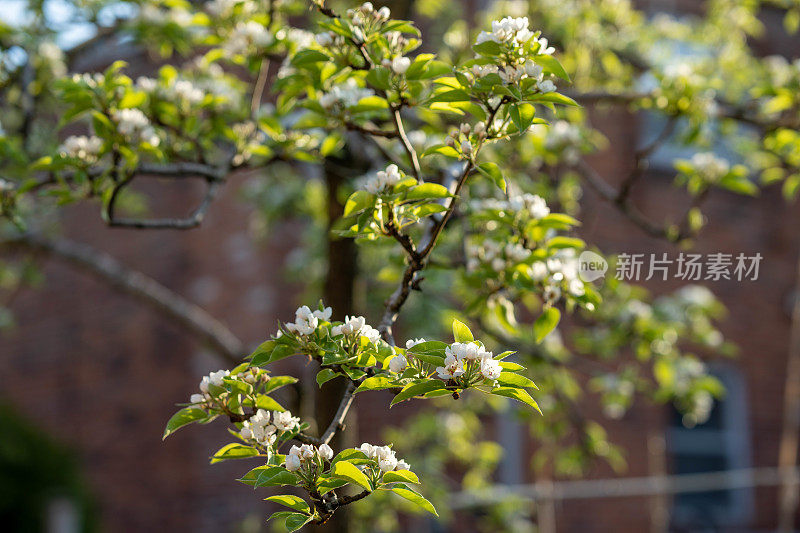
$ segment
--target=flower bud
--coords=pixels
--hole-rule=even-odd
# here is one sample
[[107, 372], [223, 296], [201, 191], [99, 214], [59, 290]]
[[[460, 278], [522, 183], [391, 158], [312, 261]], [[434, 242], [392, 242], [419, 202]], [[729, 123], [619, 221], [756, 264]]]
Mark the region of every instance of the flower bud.
[[398, 354], [389, 361], [389, 367], [390, 371], [397, 373], [403, 372], [407, 368], [408, 364], [406, 358], [402, 355]]
[[327, 444], [323, 444], [318, 447], [318, 451], [321, 458], [325, 460], [329, 460], [333, 458], [333, 451], [331, 447]]

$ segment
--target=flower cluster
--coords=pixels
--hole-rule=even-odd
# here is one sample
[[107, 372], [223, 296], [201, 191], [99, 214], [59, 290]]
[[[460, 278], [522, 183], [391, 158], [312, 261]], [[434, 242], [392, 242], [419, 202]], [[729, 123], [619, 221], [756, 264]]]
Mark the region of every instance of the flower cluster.
[[210, 386], [222, 387], [224, 378], [230, 376], [230, 370], [220, 370], [212, 372], [208, 375], [203, 377], [199, 385], [200, 393], [191, 395], [190, 402], [193, 404], [203, 404], [211, 400], [210, 390]]
[[359, 449], [370, 459], [376, 461], [379, 468], [382, 472], [389, 472], [395, 470], [410, 470], [410, 465], [402, 459], [398, 459], [394, 451], [390, 446], [377, 446], [366, 443], [362, 443]]
[[362, 99], [374, 95], [372, 90], [360, 87], [353, 78], [349, 78], [344, 84], [335, 86], [329, 91], [320, 96], [319, 102], [322, 107], [329, 110], [336, 109], [344, 109], [355, 105]]
[[299, 426], [300, 421], [298, 417], [294, 417], [289, 411], [274, 411], [270, 412], [263, 409], [258, 409], [254, 415], [242, 423], [242, 428], [239, 433], [242, 438], [246, 440], [252, 440], [261, 445], [266, 446], [271, 446], [277, 440], [278, 432], [290, 432], [296, 430]]
[[245, 22], [241, 22], [236, 25], [228, 36], [227, 40], [224, 44], [224, 49], [231, 55], [245, 55], [251, 50], [261, 48], [268, 46], [274, 42], [274, 37], [265, 26], [253, 20]]
[[436, 367], [438, 377], [445, 380], [455, 379], [464, 376], [469, 384], [478, 374], [487, 380], [497, 380], [500, 376], [502, 369], [498, 361], [494, 360], [492, 352], [487, 351], [480, 345], [474, 342], [464, 343], [455, 342], [446, 348], [445, 352], [444, 367]]
[[[390, 371], [397, 373], [403, 372], [408, 366], [408, 360], [405, 355], [398, 353], [389, 361], [388, 367]], [[409, 339], [406, 343], [406, 350], [409, 350], [419, 344], [426, 342], [425, 338], [420, 338], [416, 339]]]
[[295, 315], [295, 322], [285, 324], [286, 329], [291, 332], [301, 335], [309, 335], [313, 334], [319, 324], [319, 320], [330, 321], [332, 313], [331, 307], [328, 307], [323, 310], [318, 310], [312, 311], [309, 307], [304, 305], [298, 308]]
[[694, 155], [691, 159], [691, 163], [704, 180], [709, 183], [714, 183], [727, 174], [730, 170], [730, 165], [727, 160], [717, 157], [712, 152], [702, 152]]
[[403, 177], [397, 165], [391, 163], [385, 170], [379, 171], [367, 177], [362, 184], [363, 189], [372, 194], [379, 194], [389, 189], [402, 180]]
[[290, 450], [285, 459], [285, 468], [291, 472], [295, 472], [305, 468], [315, 469], [318, 465], [318, 460], [330, 461], [333, 457], [333, 451], [329, 445], [323, 443], [317, 448], [309, 444], [303, 444], [300, 446], [293, 445]]
[[534, 219], [540, 219], [545, 217], [550, 214], [550, 210], [545, 200], [539, 196], [528, 193], [511, 195], [506, 199], [498, 199], [492, 198], [473, 200], [470, 204], [471, 208], [476, 211], [489, 210], [495, 210], [514, 213], [515, 214], [524, 214]]
[[63, 156], [81, 160], [88, 164], [92, 164], [96, 162], [103, 147], [103, 140], [96, 136], [70, 136], [60, 145], [58, 152]]
[[375, 345], [380, 340], [381, 336], [379, 331], [366, 323], [366, 319], [362, 316], [354, 317], [346, 316], [344, 322], [331, 328], [331, 335], [335, 337], [342, 335], [353, 335], [357, 334], [366, 337]]
[[153, 146], [157, 146], [160, 140], [148, 119], [140, 109], [123, 109], [114, 112], [113, 117], [118, 125], [118, 131], [130, 141], [147, 143]]
[[531, 255], [532, 251], [517, 243], [508, 243], [504, 246], [497, 242], [486, 238], [480, 245], [468, 243], [466, 247], [467, 263], [467, 269], [470, 271], [475, 271], [484, 263], [490, 265], [495, 272], [504, 272], [507, 268], [527, 259]]
[[479, 121], [474, 127], [467, 123], [462, 123], [458, 129], [453, 129], [450, 133], [446, 141], [448, 146], [457, 147], [464, 156], [468, 158], [473, 153], [473, 141], [479, 141], [485, 138], [487, 133], [485, 124]]
[[488, 41], [492, 41], [499, 44], [508, 43], [516, 45], [523, 44], [529, 41], [535, 35], [529, 29], [529, 22], [527, 17], [521, 17], [517, 18], [511, 17], [507, 17], [492, 22], [492, 32], [483, 31], [477, 36], [476, 44], [481, 44]]
[[574, 249], [566, 248], [559, 251], [543, 262], [539, 261], [533, 263], [530, 268], [530, 276], [535, 281], [541, 281], [545, 283], [544, 297], [546, 301], [552, 303], [558, 300], [562, 294], [562, 286], [573, 296], [578, 297], [585, 294], [584, 282], [580, 278], [578, 260]]
[[364, 2], [360, 7], [353, 9], [349, 9], [345, 12], [347, 17], [353, 25], [359, 28], [363, 28], [387, 21], [391, 15], [390, 9], [384, 6], [376, 10], [371, 2]]
[[158, 81], [152, 78], [142, 76], [137, 79], [135, 85], [138, 89], [148, 93], [153, 93], [157, 91], [161, 97], [171, 101], [184, 101], [190, 104], [196, 104], [202, 102], [205, 96], [205, 92], [191, 81], [177, 78], [170, 81], [166, 86], [159, 88]]

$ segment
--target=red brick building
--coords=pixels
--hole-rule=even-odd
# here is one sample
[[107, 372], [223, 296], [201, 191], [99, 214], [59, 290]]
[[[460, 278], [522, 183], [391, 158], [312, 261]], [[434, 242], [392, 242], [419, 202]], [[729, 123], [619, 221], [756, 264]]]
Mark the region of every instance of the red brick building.
[[[183, 430], [162, 444], [160, 434], [176, 403], [186, 399], [204, 373], [224, 366], [176, 326], [97, 280], [55, 261], [47, 262], [45, 286], [19, 294], [12, 305], [19, 327], [0, 338], [4, 378], [0, 383], [0, 397], [32, 416], [55, 437], [79, 451], [87, 478], [98, 504], [102, 526], [107, 531], [252, 531], [262, 523], [266, 508], [250, 489], [233, 481], [243, 472], [240, 463], [209, 466], [206, 458], [227, 440], [222, 425]], [[628, 477], [654, 474], [653, 436], [665, 437], [667, 471], [679, 473], [700, 463], [719, 469], [776, 466], [782, 423], [782, 404], [796, 266], [800, 250], [800, 210], [784, 201], [777, 190], [767, 190], [756, 200], [719, 192], [706, 206], [710, 222], [696, 243], [697, 253], [761, 253], [764, 258], [757, 282], [719, 281], [708, 285], [731, 311], [721, 330], [740, 347], [740, 356], [717, 367], [731, 393], [703, 434], [687, 437], [677, 425], [670, 410], [641, 404], [608, 428], [613, 440], [627, 448]], [[253, 345], [270, 335], [277, 320], [291, 316], [299, 289], [280, 280], [285, 256], [293, 247], [292, 225], [276, 228], [268, 247], [248, 238], [249, 208], [236, 197], [244, 176], [232, 180], [212, 207], [201, 228], [186, 232], [138, 232], [105, 228], [94, 206], [70, 207], [65, 217], [66, 236], [96, 246], [160, 281], [222, 318], [238, 336]], [[674, 530], [754, 531], [775, 528], [778, 492], [773, 488], [758, 488], [713, 495], [705, 494], [655, 500], [650, 496], [565, 500], [554, 505], [557, 531], [650, 531], [664, 507], [671, 512]], [[610, 206], [588, 192], [580, 235], [606, 252], [677, 254], [678, 250], [641, 233]], [[616, 109], [595, 122], [610, 139], [610, 148], [591, 162], [609, 180], [626, 173], [635, 149], [648, 134], [645, 120]], [[685, 198], [671, 183], [671, 176], [656, 169], [647, 175], [646, 185], [633, 191], [635, 203], [657, 221], [679, 210]], [[154, 211], [186, 205], [185, 191], [153, 184]], [[794, 49], [777, 32], [756, 46], [766, 54]], [[364, 401], [357, 406], [359, 416], [373, 420], [377, 415]], [[667, 292], [677, 283], [649, 283], [655, 293]], [[608, 469], [598, 468], [591, 477], [612, 476]], [[719, 507], [721, 516], [701, 510]]]

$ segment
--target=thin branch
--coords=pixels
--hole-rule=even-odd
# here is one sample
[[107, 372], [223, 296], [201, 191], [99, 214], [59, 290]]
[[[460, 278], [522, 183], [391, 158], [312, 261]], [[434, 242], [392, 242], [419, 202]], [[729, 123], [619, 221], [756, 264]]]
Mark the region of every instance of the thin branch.
[[108, 225], [112, 227], [121, 227], [137, 229], [178, 229], [182, 230], [194, 228], [201, 224], [210, 206], [217, 195], [221, 186], [221, 182], [215, 181], [209, 183], [205, 194], [202, 201], [189, 217], [183, 218], [139, 219], [118, 218], [113, 215], [113, 207], [118, 195], [129, 182], [124, 182], [116, 187], [109, 204], [107, 220]]
[[235, 364], [240, 363], [246, 352], [244, 345], [228, 328], [201, 308], [142, 273], [128, 268], [108, 254], [94, 249], [88, 245], [64, 239], [50, 240], [32, 233], [28, 233], [14, 239], [3, 241], [0, 246], [11, 249], [20, 249], [39, 253], [59, 259], [89, 273], [154, 308], [164, 316], [173, 320], [190, 333], [198, 337], [226, 361]]
[[417, 154], [410, 142], [405, 132], [403, 124], [402, 117], [400, 113], [402, 103], [398, 106], [394, 106], [392, 112], [394, 122], [396, 131], [409, 158], [414, 176], [417, 180], [420, 180], [421, 171]]
[[348, 120], [343, 123], [348, 129], [372, 136], [377, 137], [394, 139], [392, 138], [399, 138], [398, 132], [393, 130], [389, 131], [367, 126], [363, 126]]

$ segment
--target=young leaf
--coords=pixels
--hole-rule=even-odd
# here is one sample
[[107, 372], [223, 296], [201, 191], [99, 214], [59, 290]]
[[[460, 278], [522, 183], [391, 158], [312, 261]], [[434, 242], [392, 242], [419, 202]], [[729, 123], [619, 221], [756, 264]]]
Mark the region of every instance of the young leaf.
[[332, 475], [358, 485], [369, 491], [372, 490], [368, 478], [354, 465], [344, 459], [333, 464], [332, 469]]
[[436, 390], [445, 388], [445, 383], [440, 380], [428, 380], [423, 382], [413, 383], [408, 385], [398, 394], [391, 401], [390, 407], [396, 404], [414, 397]]
[[361, 391], [372, 390], [382, 390], [386, 389], [391, 388], [398, 385], [392, 384], [392, 380], [384, 376], [372, 376], [363, 381], [356, 390], [356, 393]]
[[384, 483], [397, 482], [404, 482], [410, 483], [419, 484], [419, 480], [416, 474], [408, 470], [397, 470], [384, 473], [383, 478], [382, 477]]
[[298, 530], [304, 526], [310, 521], [312, 520], [312, 516], [307, 515], [299, 513], [293, 513], [287, 517], [285, 522], [285, 526], [288, 532], [293, 532]]
[[323, 384], [332, 379], [338, 375], [332, 369], [324, 368], [317, 373], [316, 380], [320, 388]]
[[558, 60], [551, 56], [542, 54], [535, 57], [535, 62], [541, 65], [543, 69], [559, 77], [568, 82], [571, 82], [570, 77]]
[[524, 390], [510, 387], [499, 387], [492, 390], [491, 393], [497, 395], [511, 398], [529, 405], [535, 409], [541, 414], [542, 413], [536, 401], [531, 397], [529, 393]]
[[539, 343], [556, 327], [560, 319], [560, 311], [554, 307], [550, 307], [545, 309], [543, 313], [538, 317], [533, 326], [536, 342]]
[[463, 343], [470, 342], [474, 340], [474, 338], [469, 328], [462, 322], [456, 319], [454, 319], [452, 327], [455, 341]]
[[500, 170], [497, 164], [490, 162], [481, 164], [477, 167], [480, 172], [491, 180], [505, 193], [506, 191], [506, 183]]
[[226, 445], [215, 453], [211, 460], [211, 465], [225, 460], [247, 458], [257, 456], [259, 452], [253, 447], [238, 443], [231, 443]]
[[439, 516], [432, 504], [420, 494], [408, 488], [402, 487], [395, 487], [390, 490], [395, 493], [417, 505], [437, 517]]
[[294, 495], [274, 495], [264, 499], [264, 501], [274, 502], [300, 512], [303, 513], [310, 513], [310, 507], [306, 501]]
[[167, 424], [162, 440], [165, 439], [180, 428], [188, 424], [204, 419], [208, 417], [208, 413], [202, 409], [191, 407], [187, 407], [180, 410], [171, 417]]
[[533, 388], [538, 390], [538, 388], [533, 381], [526, 377], [512, 372], [501, 372], [498, 382], [503, 385], [520, 388]]

